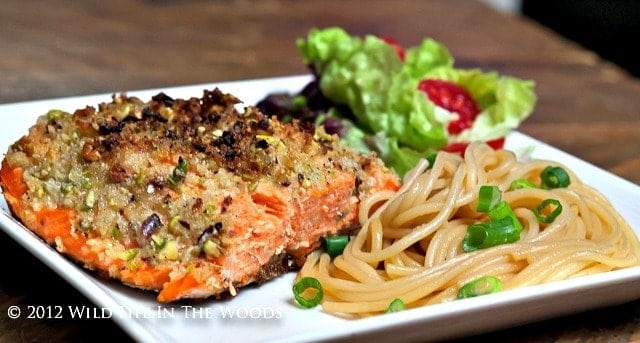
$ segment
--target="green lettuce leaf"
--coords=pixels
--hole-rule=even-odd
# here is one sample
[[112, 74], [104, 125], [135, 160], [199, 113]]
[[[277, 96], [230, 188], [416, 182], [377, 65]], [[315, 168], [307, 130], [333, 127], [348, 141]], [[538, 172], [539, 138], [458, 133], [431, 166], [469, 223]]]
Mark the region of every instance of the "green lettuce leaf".
[[421, 152], [405, 147], [400, 147], [397, 139], [388, 137], [382, 132], [381, 132], [367, 139], [369, 145], [377, 152], [379, 157], [384, 161], [386, 165], [395, 170], [401, 176], [416, 166], [420, 159], [429, 155], [425, 152]]
[[[369, 147], [377, 151], [386, 164], [402, 175], [422, 157], [455, 142], [486, 141], [504, 136], [519, 125], [533, 110], [536, 99], [533, 82], [510, 77], [501, 77], [495, 72], [485, 73], [478, 69], [463, 70], [454, 68], [454, 60], [446, 47], [431, 39], [426, 39], [419, 45], [407, 49], [404, 62], [397, 54], [394, 48], [376, 36], [355, 37], [340, 28], [333, 27], [324, 29], [312, 29], [306, 39], [298, 39], [297, 45], [305, 63], [310, 66], [319, 79], [319, 86], [324, 96], [336, 103], [347, 105], [356, 119], [347, 136], [342, 138], [345, 143], [362, 151]], [[449, 122], [455, 119], [456, 115], [435, 105], [417, 86], [420, 81], [429, 78], [446, 80], [459, 84], [469, 92], [481, 110], [472, 127], [456, 135], [449, 134], [446, 129]]]

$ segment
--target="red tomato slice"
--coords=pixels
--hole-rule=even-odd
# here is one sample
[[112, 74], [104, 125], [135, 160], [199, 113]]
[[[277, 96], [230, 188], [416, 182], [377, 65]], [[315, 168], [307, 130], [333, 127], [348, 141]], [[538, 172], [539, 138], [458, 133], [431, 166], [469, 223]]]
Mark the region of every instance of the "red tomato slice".
[[470, 127], [480, 111], [474, 100], [466, 89], [452, 82], [443, 80], [431, 79], [424, 79], [418, 85], [418, 89], [425, 92], [431, 101], [438, 106], [447, 110], [458, 114], [459, 118], [449, 123], [448, 128], [448, 132], [452, 134], [457, 134], [465, 129]]
[[400, 58], [403, 62], [405, 58], [405, 50], [403, 46], [395, 39], [391, 37], [387, 36], [378, 36], [378, 39], [379, 38], [389, 45], [394, 48], [397, 54]]

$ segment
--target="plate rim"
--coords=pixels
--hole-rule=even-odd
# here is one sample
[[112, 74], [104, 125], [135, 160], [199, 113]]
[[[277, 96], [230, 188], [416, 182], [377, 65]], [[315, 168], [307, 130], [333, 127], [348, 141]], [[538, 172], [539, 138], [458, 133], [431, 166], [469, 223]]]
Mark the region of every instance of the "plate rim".
[[[1, 212], [0, 221], [0, 228], [23, 247], [84, 295], [96, 305], [109, 308], [114, 311], [113, 320], [132, 338], [142, 341], [165, 341], [167, 337], [162, 336], [155, 331], [151, 322], [140, 318], [132, 318], [124, 313], [122, 301], [110, 294], [110, 285], [103, 282], [90, 272], [85, 270], [42, 241], [37, 235], [28, 230], [7, 211], [4, 197], [0, 197]], [[579, 290], [601, 286], [640, 280], [640, 266], [603, 273], [512, 290], [498, 294], [474, 299], [469, 299], [464, 303], [450, 303], [433, 305], [396, 314], [400, 323], [405, 325], [416, 322], [424, 322], [429, 316], [427, 312], [435, 306], [440, 306], [440, 316], [454, 316], [461, 311], [462, 306], [478, 311], [487, 308], [488, 301], [507, 305], [560, 291]], [[159, 88], [151, 88], [127, 91], [128, 94], [142, 97], [159, 92], [185, 93], [197, 89], [210, 89], [217, 86], [222, 90], [250, 84], [260, 89], [260, 85], [284, 84], [301, 86], [312, 78], [309, 74], [196, 84]], [[374, 331], [387, 330], [395, 326], [385, 322], [381, 315], [350, 322], [349, 328], [344, 327], [340, 330], [332, 332], [299, 334], [282, 340], [295, 341], [344, 338], [346, 334], [355, 337], [366, 332], [367, 326]], [[630, 181], [535, 138], [514, 130], [507, 139], [507, 144], [512, 139], [528, 141], [552, 151], [573, 163], [577, 163], [591, 168], [604, 178], [611, 179], [629, 190], [632, 195], [640, 196], [640, 187]], [[0, 104], [0, 118], [10, 110], [25, 107], [45, 105], [55, 103], [78, 102], [79, 106], [98, 105], [94, 100], [107, 101], [115, 92], [94, 94]], [[640, 297], [640, 291], [632, 297], [631, 301]], [[637, 236], [640, 229], [632, 227]], [[251, 105], [248, 101], [241, 106]], [[352, 332], [355, 327], [361, 331]], [[585, 278], [589, 281], [585, 284]], [[443, 310], [446, 306], [449, 310]]]

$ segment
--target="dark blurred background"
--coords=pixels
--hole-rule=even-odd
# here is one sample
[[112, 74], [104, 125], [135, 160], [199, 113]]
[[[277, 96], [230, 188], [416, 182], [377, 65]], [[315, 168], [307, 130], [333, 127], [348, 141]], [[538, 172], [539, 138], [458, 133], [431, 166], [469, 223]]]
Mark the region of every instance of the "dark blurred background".
[[635, 0], [522, 0], [522, 14], [535, 20], [568, 38], [599, 54], [603, 58], [611, 61], [626, 69], [635, 76], [640, 76], [640, 50], [637, 46], [640, 41], [640, 1]]
[[598, 54], [602, 58], [610, 61], [620, 66], [636, 77], [640, 77], [640, 50], [636, 47], [640, 41], [640, 0], [488, 0], [484, 2], [490, 3], [503, 10], [513, 12], [518, 12], [524, 16], [534, 20], [567, 38]]

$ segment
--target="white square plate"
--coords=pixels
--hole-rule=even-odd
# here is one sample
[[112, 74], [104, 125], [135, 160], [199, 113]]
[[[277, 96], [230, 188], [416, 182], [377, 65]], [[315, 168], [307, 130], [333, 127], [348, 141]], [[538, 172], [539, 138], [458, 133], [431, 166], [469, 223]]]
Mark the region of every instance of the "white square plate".
[[[259, 286], [241, 289], [237, 297], [223, 301], [210, 300], [192, 303], [160, 304], [155, 299], [155, 294], [125, 287], [114, 281], [105, 280], [85, 271], [58, 253], [12, 218], [2, 197], [1, 203], [0, 228], [94, 302], [97, 308], [109, 316], [136, 340], [160, 342], [187, 341], [241, 341], [309, 341], [343, 339], [362, 341], [370, 339], [394, 341], [400, 337], [404, 340], [437, 340], [476, 334], [598, 307], [622, 303], [640, 298], [640, 267], [632, 268], [514, 290], [396, 313], [355, 320], [348, 320], [324, 313], [318, 308], [307, 310], [298, 308], [292, 300], [291, 286], [295, 273], [290, 273]], [[518, 153], [551, 160], [558, 160], [577, 172], [581, 179], [603, 193], [630, 224], [637, 235], [640, 234], [640, 187], [517, 131], [507, 136], [506, 147]], [[111, 94], [96, 95], [0, 105], [0, 120], [3, 124], [0, 140], [0, 151], [4, 154], [10, 144], [26, 133], [37, 117], [54, 108], [70, 111], [110, 100]], [[223, 92], [232, 93], [249, 105], [254, 104], [268, 93], [279, 91], [298, 92], [310, 79], [309, 75], [297, 76], [128, 92], [146, 101], [153, 95], [161, 91], [174, 98], [200, 96], [205, 88], [219, 87]]]

